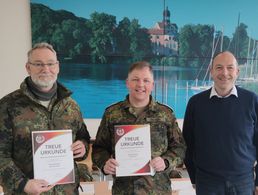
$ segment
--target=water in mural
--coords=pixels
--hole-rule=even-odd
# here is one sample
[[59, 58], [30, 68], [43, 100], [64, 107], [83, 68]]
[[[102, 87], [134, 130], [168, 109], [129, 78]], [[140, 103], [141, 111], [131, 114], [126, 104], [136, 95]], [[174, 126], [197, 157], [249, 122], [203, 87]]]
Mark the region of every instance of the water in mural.
[[[127, 75], [128, 66], [124, 65], [100, 64], [102, 65], [90, 64], [62, 64], [59, 80], [61, 82], [66, 86], [73, 91], [73, 96], [80, 106], [81, 107], [84, 118], [101, 118], [106, 107], [116, 102], [124, 99], [128, 92], [125, 83]], [[211, 82], [208, 81], [209, 79], [202, 80], [206, 74], [205, 70], [200, 74], [197, 69], [184, 68], [180, 68], [168, 66], [163, 67], [161, 66], [154, 66], [155, 86], [154, 90], [152, 94], [155, 99], [172, 107], [176, 114], [177, 118], [183, 118], [187, 103], [190, 97], [206, 88], [206, 86], [211, 86]], [[256, 81], [239, 81], [241, 86], [248, 88], [254, 91], [258, 89]], [[245, 68], [242, 68], [242, 75], [244, 75]], [[196, 75], [200, 76], [198, 81]], [[245, 76], [241, 76], [242, 79]]]
[[[103, 65], [89, 64], [62, 64], [59, 81], [73, 91], [73, 96], [80, 106], [82, 110], [84, 118], [101, 118], [106, 107], [116, 102], [124, 99], [128, 92], [125, 83], [127, 75], [128, 66], [124, 65], [117, 65], [107, 64]], [[189, 98], [196, 93], [196, 90], [190, 88], [195, 82], [189, 78], [194, 78], [196, 74], [196, 70], [192, 69], [186, 69], [171, 67], [158, 67], [154, 66], [155, 87], [152, 94], [155, 99], [168, 105], [173, 108], [178, 118], [183, 118], [186, 105]]]

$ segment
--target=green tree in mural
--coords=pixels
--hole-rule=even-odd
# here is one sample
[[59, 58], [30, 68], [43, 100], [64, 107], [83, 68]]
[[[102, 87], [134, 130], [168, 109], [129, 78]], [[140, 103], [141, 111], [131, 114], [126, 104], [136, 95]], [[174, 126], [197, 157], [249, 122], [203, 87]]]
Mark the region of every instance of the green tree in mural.
[[116, 24], [116, 20], [115, 16], [109, 15], [104, 13], [100, 13], [94, 12], [95, 13], [91, 14], [90, 20], [92, 31], [92, 35], [89, 41], [89, 44], [92, 50], [91, 54], [92, 60], [95, 63], [99, 62], [102, 63], [106, 63], [107, 61], [107, 56], [113, 54], [114, 50], [114, 32], [113, 34]]
[[223, 36], [223, 42], [222, 49], [223, 51], [228, 50], [229, 50], [231, 43], [231, 38], [230, 38], [227, 36]]
[[117, 54], [129, 57], [130, 55], [130, 42], [129, 35], [128, 33], [130, 28], [131, 22], [127, 17], [125, 17], [119, 22], [117, 27], [116, 30], [116, 42]]
[[52, 32], [54, 24], [53, 23], [53, 19], [55, 16], [55, 12], [46, 6], [39, 4], [31, 4], [31, 13], [32, 33], [33, 41], [32, 39], [33, 44], [43, 41], [50, 41], [49, 39], [50, 35]]
[[208, 25], [199, 25], [201, 24], [194, 26], [194, 29], [197, 39], [196, 41], [199, 46], [196, 48], [195, 49], [196, 55], [200, 57], [201, 58], [209, 58], [210, 60], [213, 38], [214, 29], [212, 26]]
[[136, 19], [133, 19], [129, 28], [130, 49], [130, 51], [132, 55], [132, 61], [136, 61], [140, 60], [145, 56], [151, 53], [151, 45], [149, 35], [147, 34], [147, 30], [142, 29], [140, 25]]
[[223, 36], [223, 33], [220, 31], [216, 31], [212, 25], [203, 25], [197, 24], [199, 25], [185, 25], [181, 30], [179, 34], [179, 44], [180, 42], [179, 55], [180, 55], [179, 62], [180, 66], [198, 67], [202, 67], [204, 65], [208, 66], [212, 57], [217, 53], [223, 50], [228, 48], [230, 44], [230, 40], [227, 36]]
[[187, 66], [188, 58], [190, 58], [194, 56], [193, 46], [194, 42], [194, 36], [195, 36], [191, 25], [186, 25], [180, 30], [179, 37], [179, 41], [180, 45], [179, 50], [179, 57], [180, 55], [179, 62], [180, 66]]
[[247, 30], [248, 26], [243, 23], [240, 23], [240, 24], [236, 29], [233, 35], [233, 37], [230, 49], [235, 55], [238, 58], [246, 58], [247, 56], [248, 44], [249, 38], [247, 32]]
[[51, 42], [55, 45], [56, 45], [59, 51], [62, 51], [62, 53], [65, 53], [68, 57], [73, 58], [77, 55], [79, 55], [83, 53], [89, 53], [90, 51], [88, 43], [91, 34], [91, 30], [86, 25], [87, 21], [85, 20], [79, 21], [81, 20], [74, 20], [68, 19], [63, 21], [60, 25], [58, 23], [56, 26], [55, 30], [52, 35], [51, 38]]
[[89, 38], [91, 35], [91, 29], [89, 28], [89, 24], [87, 19], [77, 17], [70, 12], [64, 10], [56, 11], [52, 10], [46, 6], [39, 4], [31, 4], [32, 26], [32, 30], [33, 44], [44, 41], [49, 42], [54, 45], [55, 48], [57, 48], [59, 54], [65, 57], [73, 58], [77, 55], [85, 54], [89, 54], [90, 50], [88, 42]]
[[128, 18], [124, 17], [119, 23], [116, 30], [116, 42], [117, 54], [129, 57], [131, 57], [130, 61], [136, 61], [141, 60], [145, 57], [150, 55], [151, 53], [151, 44], [149, 34], [147, 33], [147, 29], [141, 28], [140, 24], [139, 24], [138, 20], [134, 19], [133, 18], [131, 22]]

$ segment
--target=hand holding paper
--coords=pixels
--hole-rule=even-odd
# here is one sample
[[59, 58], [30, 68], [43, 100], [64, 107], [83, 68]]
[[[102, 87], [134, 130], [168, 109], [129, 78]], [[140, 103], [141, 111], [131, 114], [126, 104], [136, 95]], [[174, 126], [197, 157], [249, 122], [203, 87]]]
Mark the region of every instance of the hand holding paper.
[[48, 182], [44, 180], [32, 179], [30, 180], [26, 183], [26, 184], [24, 188], [24, 192], [28, 194], [33, 194], [38, 195], [42, 193], [42, 192], [46, 192], [50, 190], [50, 189], [54, 187], [54, 185], [48, 185]]
[[156, 157], [150, 161], [150, 165], [154, 170], [158, 172], [160, 171], [164, 171], [166, 167], [165, 163], [163, 158], [160, 157]]
[[86, 152], [84, 143], [82, 141], [78, 140], [77, 141], [73, 143], [71, 147], [73, 152], [74, 158], [79, 158], [84, 156]]
[[153, 175], [153, 170], [149, 163], [151, 159], [151, 153], [150, 130], [150, 124], [144, 124], [142, 125], [119, 125], [115, 126], [115, 140], [116, 144], [115, 147], [115, 151], [116, 159], [119, 165], [116, 169], [116, 176], [125, 176], [148, 175]]
[[104, 172], [107, 174], [115, 175], [116, 173], [116, 167], [119, 166], [119, 165], [115, 159], [111, 158], [107, 161], [106, 162], [104, 166]]

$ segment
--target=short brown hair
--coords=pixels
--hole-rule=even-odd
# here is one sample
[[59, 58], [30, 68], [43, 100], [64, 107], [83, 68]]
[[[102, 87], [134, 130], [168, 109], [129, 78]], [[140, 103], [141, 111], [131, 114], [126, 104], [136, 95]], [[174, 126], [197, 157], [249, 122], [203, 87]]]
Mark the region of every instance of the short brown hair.
[[130, 67], [128, 73], [129, 74], [135, 69], [141, 69], [147, 67], [149, 68], [149, 70], [153, 76], [153, 70], [152, 66], [149, 62], [145, 61], [140, 61], [133, 63]]

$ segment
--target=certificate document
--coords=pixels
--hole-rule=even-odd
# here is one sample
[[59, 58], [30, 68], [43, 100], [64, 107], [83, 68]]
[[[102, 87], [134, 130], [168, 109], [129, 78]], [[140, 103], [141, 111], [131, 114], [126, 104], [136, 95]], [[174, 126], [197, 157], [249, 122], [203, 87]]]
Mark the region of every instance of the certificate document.
[[50, 130], [48, 131], [33, 131], [32, 134], [33, 161], [34, 179], [42, 179], [46, 180], [50, 184], [59, 184], [74, 183], [75, 180], [74, 175], [74, 166], [73, 153], [71, 149], [72, 141], [72, 130]]
[[123, 176], [127, 176], [148, 175], [153, 175], [153, 170], [149, 164], [151, 157], [151, 152], [150, 129], [150, 124], [142, 125], [115, 125], [115, 157], [119, 165], [116, 168], [116, 177]]

